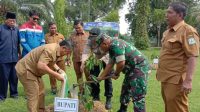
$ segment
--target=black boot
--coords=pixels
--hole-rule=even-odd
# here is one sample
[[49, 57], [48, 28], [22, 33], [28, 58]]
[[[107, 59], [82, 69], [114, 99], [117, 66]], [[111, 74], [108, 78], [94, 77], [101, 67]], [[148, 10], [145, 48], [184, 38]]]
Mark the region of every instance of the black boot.
[[127, 105], [121, 104], [120, 109], [116, 112], [127, 112]]
[[112, 108], [111, 100], [111, 97], [106, 97], [106, 102], [105, 107], [108, 111], [109, 110]]
[[99, 95], [95, 95], [97, 96], [93, 96], [93, 101], [100, 101], [100, 99]]

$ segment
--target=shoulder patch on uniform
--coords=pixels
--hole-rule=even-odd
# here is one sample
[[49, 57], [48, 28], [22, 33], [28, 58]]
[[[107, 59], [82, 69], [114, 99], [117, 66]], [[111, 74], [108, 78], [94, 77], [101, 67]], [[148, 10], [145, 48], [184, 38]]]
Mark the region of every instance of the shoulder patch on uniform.
[[191, 34], [188, 38], [188, 43], [189, 45], [193, 45], [197, 43], [196, 42], [193, 36]]

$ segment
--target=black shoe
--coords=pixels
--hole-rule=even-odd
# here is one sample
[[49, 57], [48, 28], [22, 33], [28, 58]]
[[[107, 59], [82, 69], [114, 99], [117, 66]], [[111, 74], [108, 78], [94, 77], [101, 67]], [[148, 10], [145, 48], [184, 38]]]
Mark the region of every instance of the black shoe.
[[100, 97], [99, 96], [95, 96], [94, 98], [93, 96], [93, 101], [100, 101]]
[[124, 110], [123, 110], [119, 110], [116, 112], [128, 112]]
[[107, 97], [106, 100], [105, 108], [108, 110], [110, 110], [112, 108], [111, 101], [111, 97]]
[[122, 104], [121, 103], [120, 108], [117, 112], [127, 112], [127, 105]]
[[14, 99], [18, 99], [18, 96], [10, 96], [10, 98]]

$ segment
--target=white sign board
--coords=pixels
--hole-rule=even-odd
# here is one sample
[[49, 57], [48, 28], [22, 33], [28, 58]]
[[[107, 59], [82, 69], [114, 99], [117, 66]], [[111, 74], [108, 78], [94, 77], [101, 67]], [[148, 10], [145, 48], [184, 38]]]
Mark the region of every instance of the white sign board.
[[79, 105], [78, 99], [64, 98], [55, 97], [54, 106], [54, 111], [57, 112], [78, 112], [78, 103]]
[[160, 59], [153, 59], [153, 64], [158, 64], [159, 60]]

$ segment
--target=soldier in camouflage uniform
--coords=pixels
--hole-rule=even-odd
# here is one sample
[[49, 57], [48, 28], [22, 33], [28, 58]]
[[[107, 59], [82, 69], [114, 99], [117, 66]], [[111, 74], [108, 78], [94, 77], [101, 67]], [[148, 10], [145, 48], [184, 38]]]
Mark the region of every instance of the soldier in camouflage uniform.
[[110, 58], [109, 62], [106, 66], [105, 70], [102, 73], [98, 78], [99, 80], [103, 80], [104, 78], [114, 65], [116, 62], [116, 66], [115, 75], [112, 77], [117, 80], [119, 76], [121, 71], [125, 74], [125, 77], [122, 86], [121, 94], [120, 99], [121, 106], [118, 112], [126, 112], [127, 110], [127, 106], [130, 100], [131, 97], [134, 105], [134, 112], [145, 112], [145, 98], [147, 86], [147, 80], [149, 69], [149, 65], [143, 54], [132, 45], [120, 39], [112, 39], [108, 36], [104, 34], [100, 36], [99, 36], [97, 40], [96, 41], [99, 46], [101, 52], [109, 52]]

